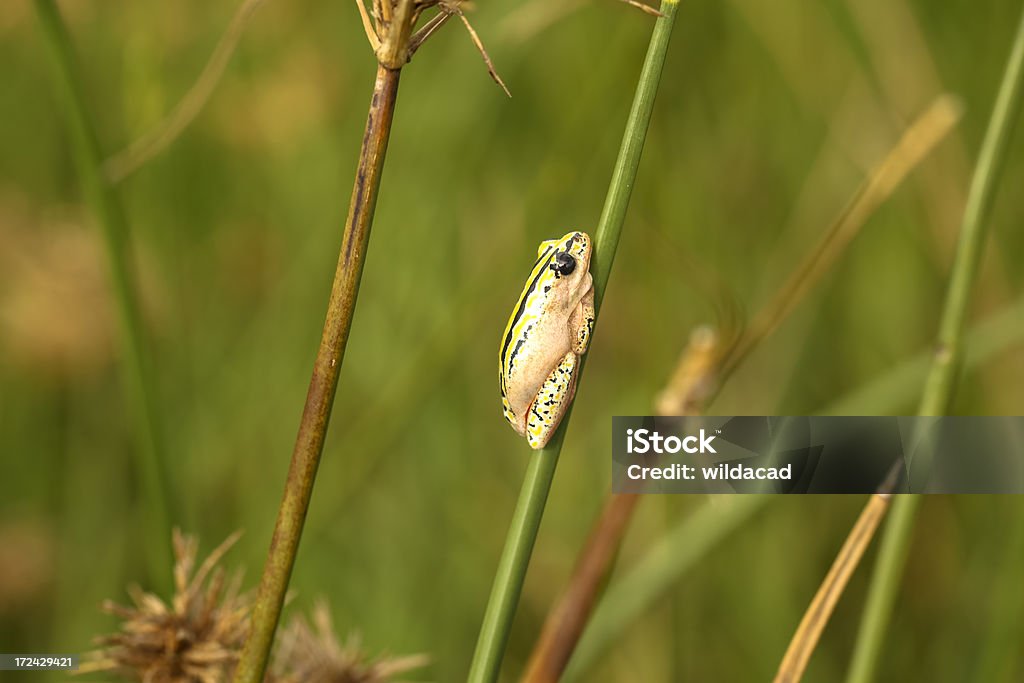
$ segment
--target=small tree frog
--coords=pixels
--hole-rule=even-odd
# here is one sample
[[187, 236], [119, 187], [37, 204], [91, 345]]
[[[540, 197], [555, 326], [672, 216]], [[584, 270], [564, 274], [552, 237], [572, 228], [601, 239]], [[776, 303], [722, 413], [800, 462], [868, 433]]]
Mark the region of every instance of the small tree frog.
[[499, 369], [504, 416], [518, 433], [525, 436], [531, 448], [540, 449], [546, 445], [561, 421], [574, 396], [580, 356], [586, 352], [595, 320], [593, 281], [589, 270], [592, 247], [591, 238], [585, 233], [576, 231], [540, 244], [537, 259], [508, 321], [500, 346]]

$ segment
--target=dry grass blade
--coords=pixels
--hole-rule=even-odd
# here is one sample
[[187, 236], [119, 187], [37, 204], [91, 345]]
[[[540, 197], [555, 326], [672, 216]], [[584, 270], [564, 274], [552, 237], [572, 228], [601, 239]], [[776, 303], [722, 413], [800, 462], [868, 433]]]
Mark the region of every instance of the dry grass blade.
[[962, 108], [955, 98], [943, 94], [905, 132], [895, 146], [858, 189], [817, 247], [803, 262], [774, 298], [752, 322], [747, 331], [725, 361], [722, 373], [723, 378], [731, 373], [737, 366], [765, 337], [776, 329], [781, 322], [829, 269], [849, 244], [872, 214], [892, 193], [909, 173], [939, 142], [945, 138], [959, 120]]
[[409, 49], [410, 56], [414, 54], [423, 43], [451, 18], [452, 14], [445, 12], [440, 12], [430, 19], [424, 26], [417, 30], [410, 40]]
[[656, 17], [660, 17], [664, 15], [655, 8], [638, 1], [639, 0], [621, 0], [621, 2], [641, 10], [642, 11], [647, 14]]
[[381, 43], [375, 27], [366, 7], [363, 0], [356, 0], [357, 7], [359, 11], [364, 30], [368, 40], [375, 54], [380, 47]]
[[801, 680], [808, 662], [837, 603], [887, 512], [897, 477], [901, 470], [895, 468], [876, 494], [872, 495], [847, 537], [831, 567], [807, 609], [789, 645], [774, 679], [774, 683], [797, 683]]
[[205, 67], [192, 87], [173, 110], [154, 128], [105, 162], [103, 172], [110, 183], [120, 182], [167, 148], [195, 118], [207, 103], [233, 54], [247, 23], [257, 8], [265, 0], [243, 0], [236, 11]]
[[404, 57], [406, 62], [411, 58], [422, 44], [428, 39], [453, 16], [458, 16], [470, 35], [471, 39], [485, 62], [489, 75], [500, 86], [507, 96], [511, 97], [510, 91], [498, 73], [482, 41], [464, 13], [463, 8], [471, 5], [463, 0], [412, 0], [412, 24], [416, 25], [424, 12], [430, 9], [437, 8], [438, 12], [413, 34], [409, 38]]
[[511, 98], [511, 94], [505, 83], [497, 72], [492, 61], [481, 40], [462, 10], [460, 6], [461, 2], [442, 2], [438, 4], [443, 13], [453, 14], [458, 16], [467, 30], [474, 44], [480, 53], [486, 65], [489, 74], [492, 78], [503, 90], [507, 96]]

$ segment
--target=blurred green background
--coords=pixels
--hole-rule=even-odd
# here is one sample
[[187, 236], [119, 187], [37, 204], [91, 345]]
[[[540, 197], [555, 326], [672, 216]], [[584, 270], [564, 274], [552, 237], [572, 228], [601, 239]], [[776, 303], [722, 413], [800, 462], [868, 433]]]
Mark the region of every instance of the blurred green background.
[[[753, 314], [804, 255], [906, 125], [943, 91], [958, 95], [966, 108], [960, 125], [875, 215], [832, 273], [730, 380], [711, 410], [719, 414], [800, 414], [819, 410], [925, 348], [934, 336], [966, 188], [1020, 11], [1018, 1], [822, 0], [686, 2], [681, 7], [637, 186], [507, 654], [504, 680], [515, 680], [608, 490], [610, 416], [648, 412], [694, 326], [714, 320], [721, 299]], [[596, 224], [653, 20], [612, 0], [564, 2], [480, 2], [470, 17], [514, 97], [495, 87], [466, 32], [453, 21], [405, 69], [372, 238], [329, 436], [293, 580], [292, 613], [328, 597], [339, 632], [359, 631], [370, 652], [429, 652], [434, 664], [420, 679], [455, 682], [464, 676], [529, 452], [501, 417], [496, 362], [499, 336], [541, 240]], [[246, 533], [224, 564], [245, 568], [247, 586], [258, 582], [319, 337], [375, 67], [352, 2], [268, 1], [256, 12], [208, 105], [178, 141], [121, 185], [141, 281], [180, 516], [176, 523], [201, 537], [203, 555], [236, 528]], [[61, 114], [31, 3], [0, 3], [0, 603], [0, 651], [84, 651], [116, 622], [96, 609], [104, 597], [126, 602], [125, 585], [149, 582], [144, 556], [147, 511], [135, 439], [119, 375], [120, 354], [99, 234], [81, 200]], [[803, 612], [863, 502], [859, 497], [775, 499], [680, 582], [673, 596], [628, 629], [588, 681], [760, 681], [770, 679]], [[1021, 594], [1000, 592], [1020, 576], [1024, 553], [1007, 539], [1024, 521], [1024, 501], [1016, 497], [931, 497], [924, 503], [882, 666], [882, 680], [968, 681], [994, 646], [1005, 682], [1024, 676]], [[112, 153], [154, 126], [192, 84], [235, 10], [233, 2], [115, 3], [76, 0], [62, 3], [104, 149]], [[1024, 134], [1010, 148], [972, 317], [979, 319], [1019, 301], [1024, 280]], [[962, 384], [954, 410], [972, 414], [1021, 413], [1024, 359], [1020, 345], [989, 359]], [[807, 681], [838, 681], [846, 669], [875, 549], [870, 549], [813, 658]], [[619, 558], [625, 568], [700, 500], [645, 500]], [[917, 392], [908, 401], [858, 407], [865, 414], [914, 412]]]

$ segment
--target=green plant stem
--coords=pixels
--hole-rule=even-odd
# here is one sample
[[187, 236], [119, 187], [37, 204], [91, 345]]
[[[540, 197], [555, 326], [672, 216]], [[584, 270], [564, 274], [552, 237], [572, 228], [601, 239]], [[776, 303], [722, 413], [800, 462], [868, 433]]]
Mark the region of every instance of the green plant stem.
[[[918, 413], [922, 415], [940, 415], [948, 412], [962, 361], [964, 323], [986, 238], [997, 181], [1002, 172], [1014, 124], [1019, 115], [1024, 77], [1024, 14], [1022, 14], [970, 186], [932, 364], [926, 380]], [[893, 609], [896, 591], [906, 561], [919, 499], [912, 495], [899, 495], [894, 502], [875, 567], [846, 683], [868, 683], [874, 679], [881, 650]]]
[[[497, 680], [506, 645], [562, 445], [565, 431], [571, 416], [571, 408], [546, 448], [531, 454], [517, 504], [509, 528], [482, 623], [468, 678], [469, 683], [489, 683]], [[664, 0], [661, 5], [661, 16], [656, 21], [601, 216], [595, 234], [591, 268], [594, 284], [596, 312], [600, 309], [634, 185], [675, 18], [679, 0]]]
[[156, 390], [144, 345], [144, 335], [137, 290], [129, 262], [128, 227], [123, 209], [114, 190], [104, 179], [102, 172], [103, 157], [93, 123], [87, 110], [82, 86], [75, 70], [71, 40], [54, 0], [35, 0], [35, 8], [52, 64], [61, 108], [67, 118], [73, 155], [83, 195], [101, 229], [117, 315], [120, 344], [124, 357], [122, 372], [131, 409], [140, 457], [139, 462], [144, 488], [144, 524], [146, 536], [145, 546], [151, 580], [160, 592], [169, 588], [171, 571], [170, 530], [171, 520], [176, 518], [172, 505], [174, 500], [163, 445], [160, 415], [156, 407]]
[[372, 96], [338, 262], [325, 321], [275, 528], [251, 618], [251, 631], [244, 647], [235, 676], [235, 682], [257, 683], [262, 680], [293, 567], [324, 443], [355, 306], [397, 98], [400, 70], [379, 66]]
[[990, 217], [998, 179], [1003, 171], [1014, 125], [1019, 117], [1024, 86], [1024, 15], [1022, 15], [973, 175], [967, 199], [940, 327], [932, 368], [925, 385], [919, 413], [923, 415], [941, 415], [947, 413], [953, 395], [963, 353], [962, 343], [964, 326], [973, 289], [990, 226]]

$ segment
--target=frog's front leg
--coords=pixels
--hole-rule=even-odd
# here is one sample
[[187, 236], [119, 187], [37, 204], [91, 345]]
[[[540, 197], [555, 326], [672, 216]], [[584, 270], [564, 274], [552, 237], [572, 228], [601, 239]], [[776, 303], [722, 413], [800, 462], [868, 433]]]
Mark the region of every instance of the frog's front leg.
[[573, 351], [578, 355], [584, 354], [587, 350], [595, 319], [594, 294], [592, 285], [583, 297], [572, 317], [572, 331], [574, 335], [572, 342]]
[[570, 350], [561, 360], [542, 385], [528, 411], [526, 436], [531, 449], [541, 449], [546, 445], [561, 421], [574, 395], [576, 380], [576, 372], [579, 362], [578, 356]]

